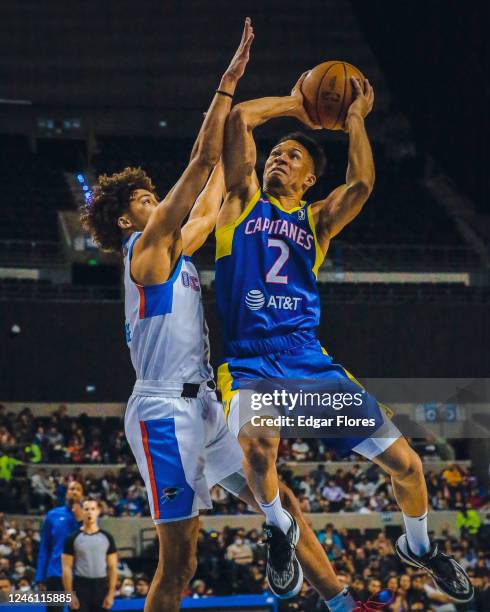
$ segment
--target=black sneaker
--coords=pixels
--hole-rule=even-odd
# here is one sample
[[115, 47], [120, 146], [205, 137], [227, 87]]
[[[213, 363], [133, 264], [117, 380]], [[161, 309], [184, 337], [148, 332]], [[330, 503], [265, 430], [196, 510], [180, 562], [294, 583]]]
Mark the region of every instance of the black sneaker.
[[303, 571], [297, 559], [295, 549], [300, 536], [300, 530], [294, 518], [286, 511], [292, 523], [286, 536], [280, 528], [270, 525], [266, 525], [264, 529], [264, 537], [263, 541], [267, 548], [267, 576], [270, 587], [273, 593], [279, 598], [284, 599], [292, 598], [298, 594], [303, 584]]
[[429, 574], [440, 591], [457, 602], [468, 602], [474, 597], [474, 589], [468, 576], [463, 568], [452, 558], [439, 551], [437, 544], [433, 544], [430, 551], [424, 555], [419, 557], [410, 550], [407, 539], [406, 534], [402, 534], [396, 542], [396, 550], [401, 560], [410, 565], [424, 570]]

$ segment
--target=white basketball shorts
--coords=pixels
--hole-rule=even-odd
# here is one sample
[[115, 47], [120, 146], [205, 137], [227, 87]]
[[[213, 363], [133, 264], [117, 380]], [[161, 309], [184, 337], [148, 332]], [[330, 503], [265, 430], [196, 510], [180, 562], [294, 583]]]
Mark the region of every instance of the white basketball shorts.
[[129, 400], [125, 416], [125, 433], [146, 486], [152, 517], [156, 524], [186, 519], [198, 515], [199, 510], [212, 508], [209, 489], [215, 484], [236, 473], [242, 472], [242, 451], [237, 441], [225, 424], [222, 406], [217, 400], [214, 392], [202, 385], [197, 398], [168, 397], [161, 388], [137, 384]]

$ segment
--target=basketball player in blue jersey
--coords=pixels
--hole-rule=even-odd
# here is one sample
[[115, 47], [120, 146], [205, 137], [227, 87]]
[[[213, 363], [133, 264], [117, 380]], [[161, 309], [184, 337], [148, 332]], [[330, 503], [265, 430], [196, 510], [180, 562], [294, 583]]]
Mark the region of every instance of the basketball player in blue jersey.
[[[315, 128], [304, 109], [301, 88], [303, 74], [290, 96], [264, 98], [241, 103], [233, 108], [227, 121], [223, 159], [226, 190], [225, 202], [218, 216], [216, 235], [216, 293], [219, 312], [224, 328], [224, 360], [218, 371], [218, 386], [222, 395], [229, 428], [238, 439], [244, 453], [244, 468], [248, 483], [266, 518], [268, 549], [268, 577], [273, 590], [284, 595], [296, 588], [302, 574], [294, 551], [299, 531], [294, 519], [282, 508], [276, 466], [279, 438], [266, 427], [261, 429], [252, 423], [252, 413], [239, 410], [240, 386], [249, 379], [315, 379], [350, 390], [358, 385], [343, 367], [334, 363], [315, 335], [321, 313], [316, 276], [332, 239], [360, 213], [373, 188], [375, 175], [372, 153], [364, 122], [373, 105], [374, 95], [370, 82], [353, 80], [355, 99], [348, 110], [345, 126], [349, 141], [346, 181], [324, 199], [310, 203], [301, 199], [325, 169], [324, 151], [314, 140], [298, 132], [281, 138], [271, 151], [265, 165], [262, 187], [255, 171], [256, 151], [252, 130], [271, 119], [283, 116], [295, 117], [311, 128]], [[377, 429], [363, 436], [330, 439], [328, 443], [344, 454], [354, 451], [374, 462], [391, 475], [394, 492], [403, 514], [406, 531], [397, 542], [397, 553], [406, 563], [429, 572], [440, 589], [456, 601], [468, 601], [472, 596], [472, 587], [463, 569], [430, 542], [427, 529], [428, 496], [421, 461], [373, 398], [368, 404]], [[331, 611], [359, 609], [347, 590], [339, 591], [337, 582], [333, 578], [327, 604]]]

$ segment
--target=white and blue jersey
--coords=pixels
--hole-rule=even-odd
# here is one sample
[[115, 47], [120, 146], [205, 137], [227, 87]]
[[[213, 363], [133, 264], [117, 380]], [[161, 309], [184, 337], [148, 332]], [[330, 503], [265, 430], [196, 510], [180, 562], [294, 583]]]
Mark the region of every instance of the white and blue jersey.
[[198, 384], [212, 378], [212, 371], [209, 361], [209, 348], [208, 331], [204, 316], [200, 284], [197, 271], [190, 257], [181, 255], [170, 278], [164, 283], [146, 286], [139, 285], [131, 278], [130, 265], [133, 247], [142, 234], [138, 232], [131, 235], [124, 247], [124, 267], [126, 340], [130, 350], [131, 358], [138, 380], [164, 381], [177, 384], [190, 383]]
[[[189, 257], [180, 256], [170, 277], [166, 282], [148, 286], [137, 284], [131, 276], [130, 265], [133, 248], [142, 233], [134, 233], [124, 245], [126, 338], [137, 380], [125, 414], [125, 433], [146, 486], [152, 517], [156, 523], [183, 520], [197, 515], [200, 510], [211, 507], [209, 487], [241, 470], [242, 456], [240, 446], [226, 427], [221, 406], [208, 382], [212, 380], [213, 374], [209, 361], [208, 329], [204, 318], [200, 284], [197, 271]], [[190, 395], [189, 386], [195, 388]]]

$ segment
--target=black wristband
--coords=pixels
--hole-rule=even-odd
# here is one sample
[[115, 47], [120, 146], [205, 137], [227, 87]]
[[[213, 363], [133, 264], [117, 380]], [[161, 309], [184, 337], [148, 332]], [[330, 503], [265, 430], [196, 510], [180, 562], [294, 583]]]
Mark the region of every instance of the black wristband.
[[229, 98], [233, 99], [234, 96], [231, 94], [221, 90], [217, 89], [216, 92], [218, 94], [229, 97]]

